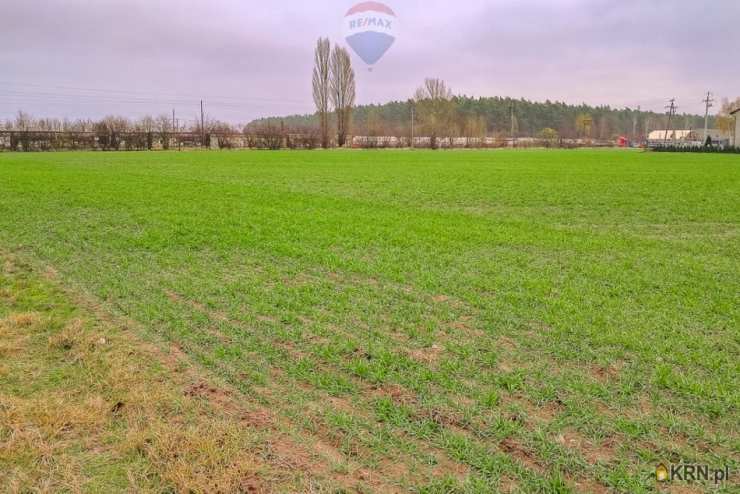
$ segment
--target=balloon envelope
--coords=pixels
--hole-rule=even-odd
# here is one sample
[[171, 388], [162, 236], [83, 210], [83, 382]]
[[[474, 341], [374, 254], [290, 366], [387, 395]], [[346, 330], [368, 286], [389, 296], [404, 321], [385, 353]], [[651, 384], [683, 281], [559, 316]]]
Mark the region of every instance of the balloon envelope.
[[368, 65], [373, 65], [385, 54], [395, 41], [396, 37], [396, 17], [394, 12], [383, 3], [370, 1], [357, 4], [348, 11], [344, 19], [344, 29], [345, 39], [354, 52]]

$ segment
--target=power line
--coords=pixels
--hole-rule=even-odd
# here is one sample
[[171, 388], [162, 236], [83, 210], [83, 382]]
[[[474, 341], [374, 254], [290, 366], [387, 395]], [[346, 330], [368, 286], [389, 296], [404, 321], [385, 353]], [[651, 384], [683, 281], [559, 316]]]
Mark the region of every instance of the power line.
[[[159, 105], [163, 106], [180, 105], [189, 105], [198, 100], [186, 99], [172, 99], [138, 98], [134, 99], [128, 98], [116, 98], [108, 96], [58, 94], [48, 93], [44, 94], [40, 93], [27, 93], [21, 92], [7, 91], [2, 95], [0, 95], [0, 99], [10, 103], [17, 102], [67, 104], [113, 103], [131, 105], [145, 105], [152, 106]], [[238, 103], [234, 102], [214, 100], [213, 102], [209, 101], [212, 106], [242, 110], [250, 108], [265, 108], [275, 106], [268, 102]]]
[[[138, 115], [142, 116], [155, 113], [168, 113], [171, 108], [186, 106], [192, 107], [201, 97], [185, 93], [163, 93], [88, 87], [53, 85], [0, 81], [0, 86], [6, 86], [0, 94], [0, 116], [12, 114], [2, 110], [2, 106], [35, 107], [42, 105], [47, 108], [51, 105], [64, 108], [97, 107], [93, 113], [120, 112], [133, 116]], [[229, 120], [244, 120], [254, 119], [257, 114], [279, 111], [278, 105], [283, 108], [287, 105], [298, 105], [293, 113], [310, 113], [311, 102], [280, 98], [219, 96], [217, 100], [209, 100], [209, 105], [217, 109], [219, 114], [225, 114]], [[150, 111], [140, 111], [143, 106]]]
[[[190, 93], [174, 93], [148, 92], [102, 88], [77, 87], [73, 86], [43, 85], [32, 83], [23, 83], [0, 81], [0, 85], [39, 88], [45, 90], [61, 90], [82, 91], [98, 93], [120, 94], [126, 96], [143, 96], [147, 99], [167, 97], [176, 99], [197, 100], [200, 96]], [[310, 103], [306, 100], [301, 101], [282, 98], [256, 97], [243, 97], [223, 96], [218, 97], [223, 100], [230, 100], [230, 102], [238, 102], [251, 103], [256, 101], [261, 102], [270, 102], [300, 104]], [[56, 92], [52, 94], [60, 94]]]

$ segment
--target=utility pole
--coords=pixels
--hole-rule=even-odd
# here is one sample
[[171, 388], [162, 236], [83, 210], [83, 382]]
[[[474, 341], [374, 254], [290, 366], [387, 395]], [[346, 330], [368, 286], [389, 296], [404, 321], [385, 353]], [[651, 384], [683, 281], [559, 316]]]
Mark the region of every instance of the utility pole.
[[410, 147], [414, 149], [415, 131], [415, 112], [414, 108], [413, 103], [409, 106], [411, 106], [411, 138]]
[[647, 117], [645, 120], [644, 124], [644, 128], [643, 128], [646, 141], [647, 140], [650, 133], [650, 127], [651, 121], [650, 117]]
[[510, 104], [510, 126], [511, 124], [510, 134], [512, 145], [512, 147], [515, 147], [515, 121], [514, 108], [514, 104], [513, 99]]
[[204, 118], [203, 99], [200, 102], [201, 129], [201, 146], [205, 148], [205, 139]]
[[172, 126], [170, 134], [168, 138], [168, 145], [167, 149], [169, 149], [172, 142], [178, 141], [177, 135], [177, 131], [175, 115], [175, 110], [173, 107], [172, 112]]
[[638, 104], [637, 110], [637, 114], [636, 112], [633, 117], [633, 121], [632, 140], [636, 140], [637, 134], [637, 132], [638, 116], [641, 110], [641, 108]]
[[[669, 99], [669, 104], [665, 107], [668, 111], [668, 122], [664, 138], [664, 145], [667, 141], [669, 131], [672, 131], [672, 127], [671, 127], [673, 115], [675, 114], [677, 107], [675, 104], [675, 98]], [[673, 136], [675, 141], [675, 133]]]
[[711, 96], [711, 92], [707, 91], [706, 99], [702, 101], [705, 103], [705, 111], [704, 132], [703, 145], [706, 144], [708, 135], [708, 118], [709, 108], [713, 106], [712, 104], [714, 100], [713, 100]]

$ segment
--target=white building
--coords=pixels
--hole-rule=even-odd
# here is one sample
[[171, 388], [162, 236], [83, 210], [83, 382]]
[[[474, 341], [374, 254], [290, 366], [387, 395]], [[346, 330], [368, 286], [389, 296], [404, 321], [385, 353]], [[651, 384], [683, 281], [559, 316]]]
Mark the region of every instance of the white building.
[[702, 144], [700, 142], [696, 142], [696, 137], [691, 130], [673, 130], [662, 129], [649, 132], [647, 140], [648, 147], [652, 148], [666, 146], [680, 146], [678, 147], [698, 146]]
[[[689, 147], [699, 147], [704, 145], [706, 141], [704, 131], [704, 129], [674, 130], [664, 130], [659, 130], [651, 131], [648, 136], [648, 145], [651, 147], [657, 147], [666, 145], [670, 146]], [[707, 129], [706, 137], [711, 139], [711, 145], [723, 147], [731, 144], [731, 137], [717, 129]]]
[[735, 128], [734, 132], [732, 136], [732, 145], [735, 147], [740, 147], [740, 108], [739, 108], [730, 113], [735, 118]]
[[662, 142], [665, 141], [669, 142], [676, 141], [686, 141], [692, 131], [690, 130], [670, 130], [665, 129], [661, 130], [655, 130], [650, 132], [648, 136], [648, 141], [658, 141]]

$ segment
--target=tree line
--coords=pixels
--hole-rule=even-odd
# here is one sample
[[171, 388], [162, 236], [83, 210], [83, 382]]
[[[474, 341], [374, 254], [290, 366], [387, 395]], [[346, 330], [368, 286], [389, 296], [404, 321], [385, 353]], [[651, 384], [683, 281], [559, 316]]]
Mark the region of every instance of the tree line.
[[[412, 136], [425, 136], [433, 149], [440, 137], [478, 139], [489, 137], [501, 139], [534, 138], [547, 143], [557, 139], [613, 141], [618, 135], [634, 140], [643, 140], [651, 130], [667, 129], [668, 118], [666, 114], [630, 108], [613, 108], [607, 105], [595, 106], [585, 104], [575, 105], [549, 100], [542, 102], [502, 97], [472, 97], [454, 94], [444, 81], [432, 78], [426, 79], [409, 100], [347, 107], [343, 110], [349, 114], [335, 120], [326, 110], [325, 99], [317, 98], [317, 68], [314, 72], [314, 99], [317, 109], [316, 114], [261, 118], [251, 123], [256, 126], [279, 122], [290, 127], [320, 128], [323, 146], [328, 145], [328, 129], [334, 124], [343, 129], [338, 144], [343, 145], [348, 121], [353, 135], [373, 137], [393, 136], [411, 141]], [[740, 98], [734, 102], [725, 100], [718, 115], [709, 117], [709, 126], [727, 132], [733, 124], [728, 109], [740, 107]], [[673, 117], [671, 127], [675, 129], [699, 129], [704, 127], [704, 116], [683, 113]], [[322, 42], [328, 44], [328, 40], [320, 40], [317, 47], [316, 68], [321, 67], [319, 53]]]
[[233, 148], [278, 149], [284, 148], [313, 149], [319, 146], [319, 131], [311, 126], [301, 126], [287, 127], [283, 122], [270, 122], [242, 126], [208, 118], [196, 119], [183, 123], [165, 114], [156, 117], [148, 116], [137, 119], [111, 115], [98, 120], [88, 119], [67, 120], [50, 118], [37, 118], [20, 110], [14, 119], [9, 119], [0, 125], [0, 150], [24, 151], [79, 150], [103, 150], [101, 151], [206, 148], [229, 149]]

